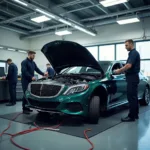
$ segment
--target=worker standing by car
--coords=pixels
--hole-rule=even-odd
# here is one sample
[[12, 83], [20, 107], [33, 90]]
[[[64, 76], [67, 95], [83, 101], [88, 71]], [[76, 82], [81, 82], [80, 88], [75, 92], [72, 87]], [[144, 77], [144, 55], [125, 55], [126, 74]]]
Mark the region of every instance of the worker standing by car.
[[27, 102], [26, 101], [25, 97], [25, 93], [28, 87], [28, 84], [31, 82], [36, 80], [36, 78], [34, 76], [34, 71], [35, 71], [39, 74], [43, 76], [47, 76], [47, 73], [43, 73], [37, 66], [35, 62], [33, 61], [35, 57], [35, 53], [36, 54], [34, 51], [30, 51], [28, 52], [28, 56], [23, 62], [22, 60], [21, 67], [22, 76], [21, 78], [22, 86], [24, 94], [22, 105], [23, 113], [29, 114], [29, 113], [33, 111], [31, 110], [25, 106]]
[[47, 72], [50, 78], [53, 78], [55, 74], [55, 71], [54, 70], [49, 63], [47, 65], [46, 63], [47, 71]]
[[16, 104], [16, 89], [17, 81], [18, 73], [18, 69], [16, 65], [12, 62], [12, 59], [7, 59], [7, 62], [9, 66], [8, 69], [8, 73], [6, 77], [3, 77], [4, 80], [8, 80], [9, 87], [10, 99], [9, 103], [5, 105], [8, 106], [12, 106]]
[[139, 111], [138, 94], [139, 75], [140, 69], [140, 55], [136, 49], [134, 47], [134, 43], [132, 39], [125, 41], [125, 46], [128, 51], [129, 51], [129, 55], [125, 66], [120, 69], [115, 70], [114, 73], [115, 74], [120, 74], [121, 72], [125, 72], [126, 76], [127, 86], [127, 96], [129, 104], [129, 113], [127, 117], [121, 119], [122, 121], [131, 122], [129, 121], [134, 121], [139, 118], [138, 115]]

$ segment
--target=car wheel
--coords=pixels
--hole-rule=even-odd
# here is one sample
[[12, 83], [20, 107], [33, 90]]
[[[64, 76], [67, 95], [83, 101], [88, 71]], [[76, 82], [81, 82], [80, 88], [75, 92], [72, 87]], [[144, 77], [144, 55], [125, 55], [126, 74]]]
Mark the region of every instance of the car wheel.
[[90, 123], [97, 124], [100, 116], [100, 97], [98, 96], [93, 96], [91, 99], [89, 106], [89, 119]]
[[149, 105], [150, 101], [150, 91], [148, 87], [147, 86], [144, 92], [143, 98], [140, 102], [141, 105], [146, 105], [144, 106]]

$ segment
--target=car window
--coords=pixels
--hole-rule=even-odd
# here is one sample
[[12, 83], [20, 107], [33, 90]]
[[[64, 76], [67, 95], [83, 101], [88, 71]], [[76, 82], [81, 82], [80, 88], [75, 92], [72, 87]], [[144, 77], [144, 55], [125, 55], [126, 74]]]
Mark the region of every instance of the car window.
[[80, 71], [82, 67], [74, 67], [72, 68], [71, 68], [67, 71], [64, 73], [80, 73]]
[[75, 74], [82, 73], [100, 73], [100, 71], [92, 68], [90, 67], [72, 67], [68, 69], [61, 73], [64, 74], [71, 74], [71, 73]]
[[111, 65], [111, 62], [107, 61], [99, 61], [99, 63], [104, 72], [105, 74]]
[[99, 71], [90, 67], [86, 67], [86, 68], [85, 72], [88, 73], [99, 73]]
[[115, 63], [112, 68], [112, 71], [116, 70], [121, 68], [121, 64], [119, 63]]

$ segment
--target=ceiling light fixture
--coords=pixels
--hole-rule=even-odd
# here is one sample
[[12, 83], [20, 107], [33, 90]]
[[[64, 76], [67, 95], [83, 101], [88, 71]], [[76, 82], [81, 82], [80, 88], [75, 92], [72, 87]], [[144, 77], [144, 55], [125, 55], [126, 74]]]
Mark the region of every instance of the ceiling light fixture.
[[21, 4], [25, 6], [28, 6], [28, 4], [19, 0], [13, 0], [16, 2]]
[[36, 18], [31, 18], [32, 21], [39, 23], [51, 20], [51, 18], [49, 18], [43, 15], [44, 16], [34, 17]]
[[60, 36], [72, 34], [72, 32], [68, 30], [59, 30], [54, 33], [59, 36]]
[[3, 49], [3, 47], [0, 47], [0, 49]]
[[84, 32], [93, 36], [96, 36], [96, 34], [89, 31], [79, 26], [75, 26], [73, 27], [79, 30]]
[[18, 50], [18, 52], [24, 53], [28, 53], [26, 51]]
[[6, 50], [13, 51], [17, 51], [15, 49], [9, 48]]
[[134, 16], [130, 17], [126, 17], [118, 19], [117, 18], [117, 23], [120, 24], [120, 25], [133, 23], [140, 22], [140, 19], [136, 16], [132, 17]]
[[71, 23], [63, 19], [59, 19], [59, 21], [70, 26], [73, 25]]
[[55, 16], [40, 9], [35, 9], [36, 11], [41, 13], [52, 18], [55, 18]]
[[105, 7], [107, 7], [120, 4], [123, 3], [128, 2], [128, 0], [104, 0], [99, 2]]

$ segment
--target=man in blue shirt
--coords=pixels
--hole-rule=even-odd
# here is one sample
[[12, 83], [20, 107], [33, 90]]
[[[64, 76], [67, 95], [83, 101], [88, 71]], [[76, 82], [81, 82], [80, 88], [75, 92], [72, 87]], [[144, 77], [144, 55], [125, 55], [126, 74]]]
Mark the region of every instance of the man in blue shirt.
[[8, 106], [12, 106], [16, 104], [16, 90], [17, 80], [18, 74], [18, 70], [17, 66], [13, 63], [11, 59], [8, 59], [7, 62], [9, 66], [8, 68], [8, 72], [7, 76], [2, 79], [4, 79], [8, 80], [9, 87], [10, 99], [9, 103], [5, 105]]
[[[34, 71], [35, 71], [39, 74], [43, 76], [47, 76], [47, 73], [43, 73], [37, 66], [35, 62], [33, 61], [35, 57], [35, 53], [36, 54], [34, 51], [30, 51], [28, 52], [28, 56], [23, 62], [22, 60], [21, 67], [22, 76], [21, 78], [22, 86], [24, 94], [25, 94], [26, 91], [30, 82], [34, 81], [37, 79], [34, 76]], [[23, 97], [23, 104], [22, 102], [23, 113], [28, 114], [31, 112], [33, 111], [31, 110], [25, 106], [27, 102], [26, 101], [25, 97]]]
[[122, 121], [128, 121], [126, 122], [133, 121], [134, 121], [139, 118], [138, 115], [139, 111], [138, 96], [138, 85], [140, 81], [139, 79], [140, 65], [140, 56], [138, 52], [134, 47], [134, 43], [133, 40], [128, 40], [125, 42], [125, 46], [128, 51], [129, 51], [129, 55], [125, 66], [120, 69], [117, 70], [113, 73], [118, 74], [122, 73], [120, 72], [125, 72], [126, 76], [127, 86], [127, 96], [129, 104], [129, 112], [128, 116], [122, 119]]
[[47, 72], [50, 78], [53, 78], [55, 74], [55, 71], [54, 70], [49, 63], [45, 65], [47, 66]]

